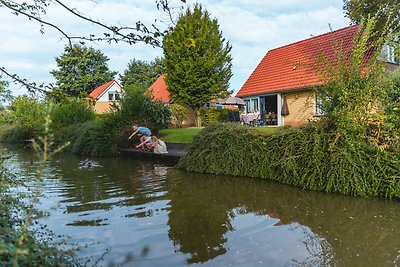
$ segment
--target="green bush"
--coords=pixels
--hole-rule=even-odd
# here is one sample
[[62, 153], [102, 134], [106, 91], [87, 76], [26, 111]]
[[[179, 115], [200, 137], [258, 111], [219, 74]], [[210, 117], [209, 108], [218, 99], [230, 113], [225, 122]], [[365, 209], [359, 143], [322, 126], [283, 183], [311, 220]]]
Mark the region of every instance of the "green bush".
[[29, 140], [33, 138], [33, 135], [32, 130], [27, 128], [23, 126], [15, 125], [4, 125], [1, 130], [0, 133], [0, 141], [6, 143], [19, 143], [25, 140]]
[[45, 103], [41, 102], [36, 99], [32, 97], [24, 96], [19, 96], [13, 101], [11, 109], [12, 111], [12, 115], [15, 119], [14, 120], [15, 124], [31, 131], [33, 135], [40, 133], [44, 120], [46, 112], [46, 107]]
[[154, 132], [158, 132], [159, 129], [167, 128], [171, 122], [171, 111], [168, 106], [164, 103], [159, 101], [153, 101], [149, 96], [145, 95], [141, 89], [136, 86], [132, 85], [125, 87], [126, 93], [121, 103], [121, 109], [116, 113], [119, 113], [123, 121], [130, 125], [135, 124], [143, 125], [149, 128]]
[[187, 120], [189, 111], [187, 110], [189, 109], [184, 106], [179, 104], [172, 104], [168, 107], [170, 107], [172, 115], [172, 124], [177, 127], [179, 128], [183, 126], [182, 125], [183, 121]]
[[13, 124], [15, 120], [15, 119], [14, 115], [12, 111], [8, 109], [1, 109], [0, 112], [0, 126]]
[[51, 111], [51, 118], [52, 122], [51, 127], [56, 128], [64, 127], [69, 126], [76, 123], [81, 123], [86, 121], [95, 119], [95, 115], [90, 105], [86, 103], [81, 99], [71, 99], [66, 103], [61, 103], [54, 106]]
[[203, 123], [205, 126], [221, 122], [228, 122], [229, 120], [229, 109], [222, 109], [218, 110], [209, 108], [211, 109], [203, 109], [201, 112], [201, 119]]
[[379, 196], [389, 198], [400, 198], [400, 156], [398, 152], [383, 150], [375, 145], [366, 143], [365, 140], [359, 140], [347, 138], [336, 139], [335, 132], [328, 129], [322, 124], [316, 123], [299, 128], [290, 128], [278, 131], [274, 134], [266, 134], [235, 124], [217, 124], [207, 127], [195, 137], [185, 156], [178, 162], [178, 168], [190, 171], [205, 173], [222, 174], [239, 176], [258, 177], [293, 185], [306, 189], [338, 193], [359, 196]]

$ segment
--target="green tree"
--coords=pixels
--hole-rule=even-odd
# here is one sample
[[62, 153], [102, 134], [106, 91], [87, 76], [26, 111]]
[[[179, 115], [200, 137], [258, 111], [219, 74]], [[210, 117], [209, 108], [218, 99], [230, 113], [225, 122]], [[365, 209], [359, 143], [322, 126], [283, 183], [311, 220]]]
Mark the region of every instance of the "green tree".
[[0, 103], [4, 103], [12, 100], [13, 98], [11, 92], [8, 88], [9, 83], [7, 81], [1, 80], [0, 81]]
[[390, 17], [391, 22], [393, 23], [391, 27], [394, 31], [400, 31], [400, 0], [373, 0], [375, 1], [367, 0], [344, 0], [344, 4], [343, 8], [347, 16], [355, 23], [360, 23], [364, 19], [375, 16], [377, 21], [376, 26], [379, 30], [386, 26], [385, 25]]
[[212, 19], [207, 11], [197, 4], [192, 10], [188, 9], [185, 13], [181, 15], [176, 25], [164, 38], [164, 47], [166, 74], [166, 82], [172, 98], [175, 102], [186, 105], [194, 109], [197, 115], [197, 125], [199, 126], [201, 122], [200, 115], [200, 109], [209, 101], [215, 98], [228, 96], [228, 92], [229, 80], [232, 75], [231, 69], [232, 65], [232, 59], [230, 55], [231, 45], [223, 37], [218, 24], [217, 19]]
[[154, 61], [148, 62], [134, 59], [129, 62], [127, 68], [121, 76], [120, 74], [120, 78], [122, 86], [137, 84], [141, 87], [148, 89], [151, 85], [161, 74], [165, 72], [165, 68], [163, 63], [163, 59], [157, 57]]
[[51, 74], [55, 77], [57, 86], [56, 91], [63, 93], [69, 96], [78, 96], [83, 93], [89, 93], [98, 86], [108, 81], [112, 80], [116, 73], [110, 71], [107, 65], [109, 58], [104, 55], [101, 51], [79, 45], [74, 45], [71, 47], [65, 47], [64, 52], [61, 56], [56, 58], [58, 69], [52, 71]]

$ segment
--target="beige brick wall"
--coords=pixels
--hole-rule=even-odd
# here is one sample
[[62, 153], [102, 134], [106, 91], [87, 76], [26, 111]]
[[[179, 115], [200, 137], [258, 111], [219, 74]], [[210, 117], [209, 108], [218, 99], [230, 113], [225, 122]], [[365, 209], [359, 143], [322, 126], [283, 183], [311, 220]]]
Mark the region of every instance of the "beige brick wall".
[[286, 99], [288, 106], [289, 112], [288, 116], [284, 117], [284, 125], [299, 126], [307, 123], [311, 120], [318, 119], [314, 116], [315, 114], [315, 101], [314, 92], [307, 90], [309, 91], [304, 91], [288, 93], [282, 94]]
[[111, 111], [110, 105], [111, 107], [112, 102], [97, 101], [94, 106], [94, 109], [95, 113], [101, 114], [102, 113], [107, 113]]

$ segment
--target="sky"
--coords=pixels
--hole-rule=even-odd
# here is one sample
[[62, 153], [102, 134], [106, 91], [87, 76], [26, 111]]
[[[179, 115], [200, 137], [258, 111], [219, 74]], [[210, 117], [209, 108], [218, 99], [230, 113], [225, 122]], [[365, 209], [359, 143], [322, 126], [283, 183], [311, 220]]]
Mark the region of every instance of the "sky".
[[[227, 0], [187, 0], [185, 5], [178, 0], [170, 0], [172, 6], [177, 8], [182, 5], [185, 9], [198, 2], [217, 20], [224, 37], [232, 45], [233, 73], [229, 89], [235, 93], [239, 90], [255, 68], [269, 50], [334, 30], [349, 26], [349, 20], [345, 16], [342, 8], [343, 0]], [[57, 67], [55, 58], [61, 56], [67, 43], [60, 33], [50, 27], [44, 27], [44, 33], [40, 32], [41, 28], [39, 24], [21, 16], [16, 16], [0, 5], [0, 66], [32, 82], [41, 83], [55, 83], [54, 77], [49, 73]], [[107, 24], [131, 26], [135, 25], [136, 21], [141, 21], [148, 25], [154, 24], [161, 29], [167, 27], [167, 16], [156, 8], [155, 0], [69, 0], [64, 2], [84, 15]], [[113, 44], [97, 42], [86, 44], [100, 50], [109, 58], [108, 65], [111, 70], [122, 74], [132, 59], [151, 61], [163, 55], [162, 49], [143, 44], [130, 45], [121, 43]], [[78, 35], [94, 33], [103, 33], [102, 29], [78, 19], [53, 2], [47, 9], [47, 13], [41, 17], [56, 24], [66, 32], [72, 35]], [[26, 89], [19, 85], [11, 84], [9, 88], [15, 96], [27, 93]], [[115, 79], [119, 82], [119, 74]]]

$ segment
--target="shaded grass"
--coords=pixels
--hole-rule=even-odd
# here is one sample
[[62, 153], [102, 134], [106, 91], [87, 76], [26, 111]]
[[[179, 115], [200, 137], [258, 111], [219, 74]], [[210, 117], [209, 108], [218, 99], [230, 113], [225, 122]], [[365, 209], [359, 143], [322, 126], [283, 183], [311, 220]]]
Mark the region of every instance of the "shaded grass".
[[159, 137], [164, 141], [168, 142], [185, 143], [191, 143], [193, 140], [194, 136], [195, 136], [204, 128], [202, 127], [192, 127], [188, 128], [177, 128], [163, 129], [159, 131]]

